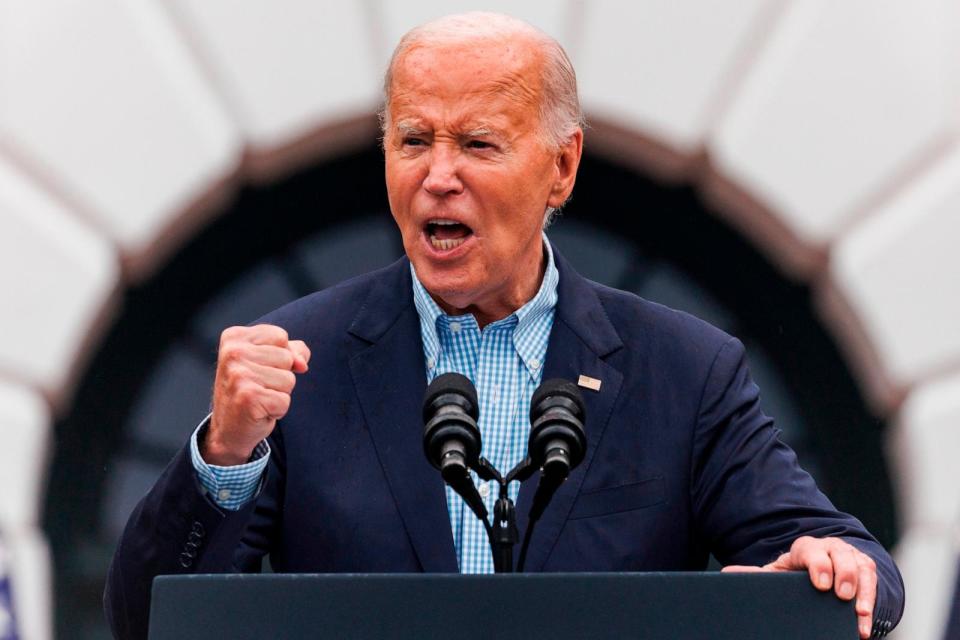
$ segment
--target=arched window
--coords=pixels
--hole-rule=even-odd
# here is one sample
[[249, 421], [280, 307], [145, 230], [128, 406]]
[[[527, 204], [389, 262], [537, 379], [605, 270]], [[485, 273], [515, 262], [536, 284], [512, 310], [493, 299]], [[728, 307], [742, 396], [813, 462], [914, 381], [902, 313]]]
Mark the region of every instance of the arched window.
[[[402, 254], [401, 241], [387, 210], [381, 151], [372, 148], [311, 167], [269, 186], [243, 189], [228, 211], [197, 236], [149, 281], [127, 292], [121, 313], [81, 381], [71, 412], [58, 423], [45, 520], [54, 555], [56, 582], [56, 624], [59, 637], [98, 638], [106, 635], [100, 601], [106, 569], [126, 517], [208, 410], [219, 332], [228, 325], [246, 323], [292, 299], [393, 261]], [[839, 508], [852, 511], [889, 547], [896, 537], [890, 482], [880, 446], [885, 425], [869, 413], [839, 352], [813, 312], [807, 288], [786, 279], [745, 240], [712, 214], [690, 187], [669, 187], [589, 154], [584, 159], [573, 198], [547, 235], [584, 276], [699, 316], [744, 340], [766, 412], [776, 419], [783, 436]]]

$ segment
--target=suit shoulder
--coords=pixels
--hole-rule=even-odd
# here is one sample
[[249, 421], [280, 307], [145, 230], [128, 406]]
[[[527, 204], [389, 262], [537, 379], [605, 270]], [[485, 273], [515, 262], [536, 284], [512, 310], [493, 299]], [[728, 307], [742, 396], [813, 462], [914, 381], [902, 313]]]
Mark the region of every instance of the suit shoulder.
[[385, 280], [402, 280], [401, 276], [407, 268], [405, 260], [400, 260], [386, 267], [354, 277], [327, 288], [297, 299], [262, 316], [255, 324], [266, 323], [283, 327], [292, 334], [316, 333], [320, 330], [329, 331], [348, 327], [375, 287], [382, 285]]
[[625, 344], [632, 346], [643, 344], [668, 350], [677, 355], [684, 354], [699, 357], [712, 357], [726, 344], [732, 341], [739, 345], [738, 340], [719, 328], [691, 314], [643, 298], [632, 293], [591, 282], [604, 309]]

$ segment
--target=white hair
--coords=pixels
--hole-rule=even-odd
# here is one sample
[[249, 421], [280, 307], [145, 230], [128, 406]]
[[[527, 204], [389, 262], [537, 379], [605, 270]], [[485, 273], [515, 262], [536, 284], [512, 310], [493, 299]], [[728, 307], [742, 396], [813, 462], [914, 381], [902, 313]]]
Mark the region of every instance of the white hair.
[[413, 28], [402, 37], [392, 55], [384, 79], [384, 103], [379, 115], [384, 135], [389, 127], [389, 108], [395, 63], [410, 49], [426, 43], [454, 43], [472, 39], [500, 39], [514, 35], [529, 37], [538, 44], [544, 60], [542, 67], [542, 92], [540, 108], [540, 132], [546, 144], [555, 149], [567, 142], [577, 129], [586, 127], [578, 95], [575, 71], [565, 51], [555, 39], [524, 21], [503, 14], [483, 12], [472, 12], [443, 17]]

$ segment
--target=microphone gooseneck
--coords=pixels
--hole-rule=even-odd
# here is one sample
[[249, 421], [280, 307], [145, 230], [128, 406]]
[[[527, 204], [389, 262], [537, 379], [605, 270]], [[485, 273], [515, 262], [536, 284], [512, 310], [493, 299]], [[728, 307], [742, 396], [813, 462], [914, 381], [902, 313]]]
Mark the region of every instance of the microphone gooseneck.
[[[534, 527], [557, 489], [584, 459], [587, 443], [584, 431], [585, 409], [579, 389], [569, 381], [554, 378], [545, 382], [534, 392], [530, 409], [531, 427], [527, 457], [504, 477], [481, 455], [482, 445], [478, 424], [479, 408], [476, 390], [470, 380], [461, 374], [447, 373], [436, 378], [427, 388], [422, 407], [424, 424], [423, 449], [430, 464], [440, 471], [443, 479], [483, 523], [493, 551], [495, 571], [513, 572], [512, 551], [518, 537], [515, 521], [515, 508], [507, 490], [511, 481], [524, 481], [539, 470], [540, 474], [516, 570], [522, 571]], [[472, 469], [484, 481], [496, 480], [500, 487], [500, 496], [495, 506], [493, 524], [489, 523], [487, 510], [470, 473]]]

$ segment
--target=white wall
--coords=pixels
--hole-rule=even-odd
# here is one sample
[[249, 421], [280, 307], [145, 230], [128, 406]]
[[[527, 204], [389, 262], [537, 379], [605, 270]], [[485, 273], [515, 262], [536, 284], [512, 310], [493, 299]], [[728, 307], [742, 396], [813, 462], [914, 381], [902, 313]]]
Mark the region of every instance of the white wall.
[[[581, 81], [583, 103], [595, 124], [586, 144], [673, 181], [691, 181], [790, 276], [815, 286], [824, 317], [837, 335], [873, 404], [897, 424], [891, 444], [905, 535], [898, 551], [911, 600], [898, 636], [920, 640], [939, 638], [950, 575], [920, 579], [956, 561], [960, 500], [948, 488], [960, 486], [960, 478], [942, 443], [956, 442], [960, 428], [960, 250], [960, 151], [957, 146], [960, 6], [947, 0], [848, 0], [751, 0], [732, 4], [672, 0], [539, 2], [523, 4], [487, 2], [488, 9], [514, 11], [555, 35], [569, 48]], [[0, 297], [17, 311], [0, 315], [0, 428], [11, 456], [0, 496], [0, 530], [23, 549], [13, 568], [28, 619], [25, 638], [49, 637], [48, 560], [37, 522], [52, 414], [68, 405], [77, 371], [109, 321], [113, 294], [157, 269], [245, 179], [268, 180], [302, 162], [370, 143], [382, 66], [399, 34], [426, 18], [477, 5], [423, 1], [403, 5], [377, 0], [354, 3], [309, 0], [144, 0], [3, 0], [0, 11]]]

